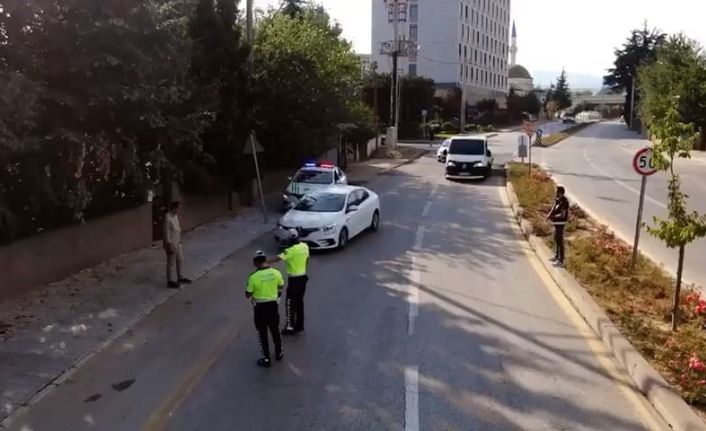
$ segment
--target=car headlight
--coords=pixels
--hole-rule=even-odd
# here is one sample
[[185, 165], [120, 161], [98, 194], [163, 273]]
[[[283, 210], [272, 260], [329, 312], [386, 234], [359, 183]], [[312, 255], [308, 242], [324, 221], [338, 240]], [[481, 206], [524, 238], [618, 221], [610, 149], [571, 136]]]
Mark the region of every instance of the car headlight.
[[453, 161], [449, 161], [448, 163], [447, 161], [447, 166], [449, 167], [453, 167], [457, 166], [455, 162]]
[[479, 162], [477, 162], [476, 165], [478, 167], [483, 167], [487, 166], [486, 163], [487, 162], [481, 161]]
[[335, 229], [337, 225], [336, 224], [332, 224], [321, 228], [321, 231], [327, 233], [325, 232], [330, 232], [334, 230]]
[[284, 195], [283, 193], [282, 199], [285, 201], [289, 201], [289, 199], [290, 195], [286, 193]]

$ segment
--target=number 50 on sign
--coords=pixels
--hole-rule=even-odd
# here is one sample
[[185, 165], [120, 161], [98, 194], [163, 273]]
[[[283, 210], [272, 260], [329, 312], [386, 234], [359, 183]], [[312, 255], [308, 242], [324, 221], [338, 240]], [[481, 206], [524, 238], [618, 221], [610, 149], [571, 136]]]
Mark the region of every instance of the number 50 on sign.
[[633, 160], [633, 167], [635, 171], [639, 174], [643, 176], [650, 176], [656, 173], [657, 169], [654, 164], [652, 156], [652, 152], [651, 148], [643, 148], [636, 153]]

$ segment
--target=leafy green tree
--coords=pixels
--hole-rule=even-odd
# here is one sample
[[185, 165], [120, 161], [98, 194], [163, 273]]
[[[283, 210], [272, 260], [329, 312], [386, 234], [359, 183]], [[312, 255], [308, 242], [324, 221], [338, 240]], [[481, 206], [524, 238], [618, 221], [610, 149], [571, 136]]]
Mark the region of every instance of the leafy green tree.
[[191, 76], [199, 86], [198, 91], [194, 98], [199, 106], [211, 121], [203, 136], [203, 146], [206, 156], [201, 163], [189, 163], [187, 173], [194, 173], [193, 178], [185, 178], [185, 185], [198, 188], [200, 184], [194, 184], [196, 178], [208, 178], [208, 172], [215, 171], [218, 177], [244, 181], [248, 175], [249, 161], [243, 161], [243, 149], [251, 124], [250, 112], [251, 102], [248, 87], [249, 75], [247, 69], [247, 63], [249, 51], [243, 40], [238, 9], [238, 1], [228, 0], [199, 0], [194, 13], [189, 23], [189, 34], [192, 44], [190, 70]]
[[256, 118], [260, 139], [267, 150], [267, 157], [273, 164], [284, 165], [298, 163], [304, 158], [318, 155], [331, 147], [332, 140], [338, 133], [338, 125], [349, 123], [355, 117], [351, 111], [360, 107], [351, 101], [360, 101], [362, 97], [362, 78], [360, 60], [352, 51], [350, 43], [339, 37], [327, 18], [322, 17], [319, 9], [307, 9], [295, 18], [285, 15], [270, 14], [261, 21], [256, 31], [255, 55], [256, 61], [253, 90], [256, 97]]
[[[12, 133], [5, 133], [0, 147], [8, 148], [14, 142], [15, 148], [0, 155], [2, 167], [16, 166], [10, 170], [2, 169], [3, 200], [13, 219], [21, 221], [8, 236], [15, 237], [100, 215], [144, 202], [145, 190], [160, 179], [153, 174], [169, 163], [170, 153], [191, 157], [200, 152], [199, 131], [203, 124], [198, 115], [191, 115], [188, 103], [191, 88], [187, 74], [187, 64], [179, 54], [184, 51], [184, 42], [174, 30], [162, 24], [156, 3], [133, 0], [108, 0], [97, 3], [86, 0], [69, 0], [58, 3], [47, 0], [4, 3], [1, 15], [0, 74], [19, 84], [32, 86], [30, 110], [20, 123], [12, 126]], [[20, 141], [6, 136], [22, 137]]]
[[526, 106], [525, 110], [531, 114], [537, 116], [542, 109], [542, 105], [540, 101], [535, 92], [531, 92], [525, 96], [526, 101], [525, 102], [525, 106]]
[[688, 196], [681, 191], [680, 176], [676, 173], [674, 163], [677, 158], [690, 158], [689, 154], [695, 135], [693, 125], [682, 122], [679, 110], [680, 101], [678, 96], [667, 96], [669, 100], [665, 103], [663, 113], [657, 116], [651, 111], [646, 112], [644, 117], [656, 141], [653, 147], [653, 158], [655, 166], [659, 169], [667, 172], [669, 176], [668, 193], [668, 218], [654, 218], [655, 226], [648, 227], [649, 233], [665, 242], [668, 248], [678, 248], [678, 257], [677, 276], [672, 309], [672, 330], [676, 331], [679, 325], [683, 266], [686, 246], [696, 240], [706, 236], [706, 216], [693, 211], [689, 212], [687, 208], [687, 202]]
[[641, 98], [640, 111], [643, 118], [658, 118], [664, 116], [671, 105], [674, 97], [678, 95], [678, 111], [682, 122], [694, 125], [701, 137], [699, 148], [703, 149], [703, 143], [706, 136], [706, 83], [706, 57], [699, 43], [679, 33], [670, 37], [657, 49], [656, 60], [640, 69], [638, 74], [640, 85]]
[[551, 101], [552, 100], [556, 101], [559, 109], [560, 110], [566, 109], [572, 106], [572, 99], [567, 76], [567, 75], [564, 69], [561, 73], [557, 80], [556, 85], [553, 92]]
[[[658, 29], [649, 29], [646, 22], [642, 29], [634, 29], [621, 48], [615, 50], [615, 57], [614, 67], [609, 70], [609, 74], [604, 77], [604, 85], [611, 87], [614, 91], [621, 92], [627, 92], [625, 106], [626, 121], [630, 127], [632, 127], [630, 115], [633, 86], [634, 80], [638, 75], [638, 69], [642, 66], [647, 65], [653, 62], [656, 55], [656, 48], [665, 40], [666, 35]], [[639, 92], [635, 96], [636, 107], [639, 104]], [[635, 88], [639, 87], [636, 83]]]

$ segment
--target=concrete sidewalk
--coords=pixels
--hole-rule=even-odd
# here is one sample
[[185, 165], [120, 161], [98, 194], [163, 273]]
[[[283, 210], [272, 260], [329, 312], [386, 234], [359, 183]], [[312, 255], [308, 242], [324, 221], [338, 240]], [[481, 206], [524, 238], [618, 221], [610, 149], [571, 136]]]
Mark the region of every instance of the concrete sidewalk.
[[[37, 288], [18, 298], [3, 302], [0, 308], [0, 423], [20, 407], [33, 404], [72, 374], [77, 369], [177, 292], [165, 287], [165, 257], [160, 243], [148, 248], [123, 255], [54, 283]], [[268, 195], [268, 224], [264, 223], [259, 207], [247, 208], [235, 216], [218, 219], [184, 234], [184, 251], [186, 259], [185, 275], [195, 280], [205, 275], [227, 257], [250, 242], [273, 229], [279, 216], [276, 210], [281, 194]], [[347, 173], [352, 182], [363, 184], [375, 176], [415, 160], [411, 159], [373, 160], [349, 166]]]

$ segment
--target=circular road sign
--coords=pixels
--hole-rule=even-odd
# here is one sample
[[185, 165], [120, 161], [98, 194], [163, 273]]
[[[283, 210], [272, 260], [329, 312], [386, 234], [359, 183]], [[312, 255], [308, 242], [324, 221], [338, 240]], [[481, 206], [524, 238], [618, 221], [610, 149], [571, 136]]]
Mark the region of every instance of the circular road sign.
[[657, 169], [654, 165], [652, 158], [652, 152], [651, 148], [643, 148], [636, 153], [633, 160], [633, 167], [636, 172], [641, 175], [646, 176], [654, 175], [657, 171]]

